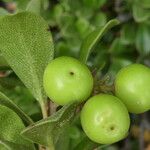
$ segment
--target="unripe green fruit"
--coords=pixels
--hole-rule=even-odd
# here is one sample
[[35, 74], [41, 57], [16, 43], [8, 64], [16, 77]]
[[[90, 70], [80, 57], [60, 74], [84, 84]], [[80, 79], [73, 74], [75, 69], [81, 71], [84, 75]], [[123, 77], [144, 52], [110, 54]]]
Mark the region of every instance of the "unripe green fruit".
[[115, 92], [117, 96], [118, 97], [123, 101], [127, 108], [128, 108], [129, 112], [139, 114], [137, 113], [142, 113], [146, 111], [150, 110], [150, 69], [147, 67], [143, 65], [139, 64], [132, 64], [120, 70], [116, 77], [115, 86]]
[[109, 144], [114, 143], [120, 140], [121, 140], [127, 136], [130, 123], [130, 120], [128, 112], [124, 104], [116, 97], [111, 95], [103, 94], [99, 94], [89, 99], [85, 104], [81, 112], [81, 122], [83, 129], [88, 137], [93, 141], [102, 144]]
[[87, 66], [83, 64], [79, 61], [78, 60], [71, 57], [68, 57], [65, 56], [57, 58], [50, 62], [45, 71], [44, 74], [43, 83], [44, 81], [44, 88], [49, 98], [54, 102], [60, 105], [64, 105], [75, 101], [81, 102], [87, 99], [90, 95], [92, 91], [93, 87], [93, 78], [91, 73], [87, 67]]

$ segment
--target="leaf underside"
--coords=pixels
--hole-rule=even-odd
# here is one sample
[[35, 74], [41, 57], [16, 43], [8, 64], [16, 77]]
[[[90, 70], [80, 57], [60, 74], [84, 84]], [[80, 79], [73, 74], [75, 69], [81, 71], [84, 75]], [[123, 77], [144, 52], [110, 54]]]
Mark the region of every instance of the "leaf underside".
[[53, 52], [54, 54], [52, 38], [50, 33], [48, 30], [49, 27], [47, 23], [41, 17], [29, 12], [22, 12], [14, 15], [10, 15], [3, 17], [0, 21], [0, 50], [5, 59], [25, 85], [31, 92], [35, 98], [39, 101], [43, 101], [46, 97], [43, 89], [43, 75], [45, 68], [49, 61], [53, 60]]
[[[30, 142], [23, 138], [20, 134], [20, 133], [25, 127], [22, 121], [16, 113], [12, 110], [5, 106], [1, 105], [0, 106], [0, 140], [2, 144], [2, 140], [4, 141], [8, 141], [15, 144], [21, 145], [25, 145], [25, 147], [27, 146], [30, 150], [34, 150], [34, 145]], [[28, 150], [27, 148], [26, 150]]]
[[53, 115], [36, 123], [31, 126], [27, 127], [22, 133], [23, 136], [27, 138], [36, 143], [46, 146], [53, 147], [52, 145], [56, 144], [59, 138], [59, 137], [63, 132], [66, 128], [68, 124], [69, 124], [71, 119], [73, 118], [75, 110], [77, 105], [75, 104], [70, 104], [63, 107], [57, 112]]

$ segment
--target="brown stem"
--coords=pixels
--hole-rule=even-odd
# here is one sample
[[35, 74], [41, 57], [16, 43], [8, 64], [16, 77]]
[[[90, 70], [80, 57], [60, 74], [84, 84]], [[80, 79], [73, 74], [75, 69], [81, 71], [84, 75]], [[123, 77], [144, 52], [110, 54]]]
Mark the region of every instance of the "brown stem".
[[47, 103], [48, 107], [47, 105], [48, 110], [47, 108], [48, 117], [49, 116], [56, 112], [56, 109], [58, 105], [57, 105], [50, 100], [49, 99]]
[[39, 150], [46, 150], [46, 148], [40, 145], [39, 146]]

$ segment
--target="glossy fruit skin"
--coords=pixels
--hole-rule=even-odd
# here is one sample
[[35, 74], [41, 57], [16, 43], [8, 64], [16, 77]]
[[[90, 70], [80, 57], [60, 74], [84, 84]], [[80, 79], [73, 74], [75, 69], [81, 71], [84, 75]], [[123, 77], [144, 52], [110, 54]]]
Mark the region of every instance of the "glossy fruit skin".
[[137, 113], [142, 113], [146, 111], [150, 110], [150, 69], [147, 67], [143, 65], [139, 64], [132, 64], [120, 70], [116, 77], [115, 84], [115, 92], [117, 96], [117, 97], [121, 99], [128, 109], [129, 112], [139, 114]]
[[87, 99], [90, 95], [92, 91], [93, 87], [93, 79], [92, 75], [87, 66], [81, 63], [81, 62], [74, 58], [65, 56], [63, 56], [55, 59], [49, 63], [45, 70], [43, 80], [44, 84], [44, 88], [49, 98], [54, 102], [60, 105], [64, 105], [75, 101], [81, 102]]
[[102, 144], [109, 144], [114, 143], [126, 137], [127, 136], [130, 123], [130, 120], [129, 115], [127, 109], [123, 103], [116, 97], [111, 95], [105, 94], [99, 94], [89, 99], [85, 104], [81, 112], [81, 121], [82, 127], [86, 134], [92, 141]]

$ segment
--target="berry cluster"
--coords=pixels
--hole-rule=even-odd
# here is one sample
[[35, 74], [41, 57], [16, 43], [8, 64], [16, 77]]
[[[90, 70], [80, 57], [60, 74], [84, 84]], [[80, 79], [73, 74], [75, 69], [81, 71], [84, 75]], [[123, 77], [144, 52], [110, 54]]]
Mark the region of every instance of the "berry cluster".
[[75, 101], [80, 102], [87, 100], [82, 109], [81, 114], [81, 122], [83, 129], [88, 137], [92, 140], [98, 143], [103, 144], [110, 144], [119, 141], [127, 136], [130, 124], [130, 118], [128, 112], [137, 114], [142, 113], [150, 109], [150, 69], [145, 66], [140, 64], [136, 64], [130, 65], [120, 70], [116, 77], [115, 84], [114, 82], [115, 90], [115, 96], [108, 94], [99, 94], [89, 98], [92, 92], [93, 88], [93, 77], [87, 66], [83, 64], [79, 61], [73, 58], [64, 56], [55, 59], [49, 63], [45, 71], [43, 80], [44, 84], [44, 88], [49, 98], [54, 102], [60, 105], [64, 105]]

